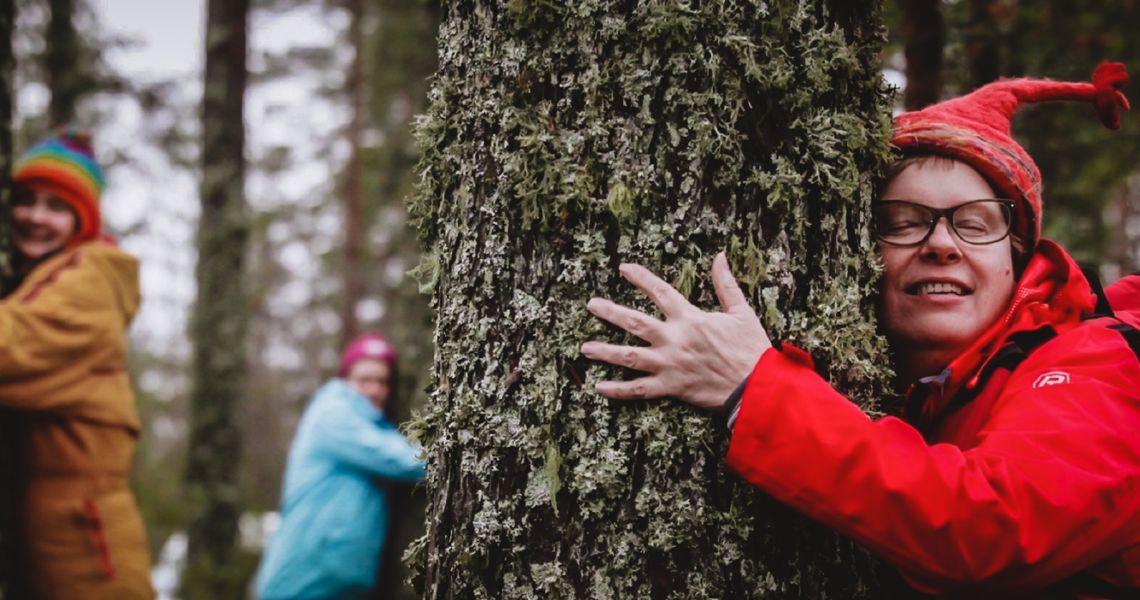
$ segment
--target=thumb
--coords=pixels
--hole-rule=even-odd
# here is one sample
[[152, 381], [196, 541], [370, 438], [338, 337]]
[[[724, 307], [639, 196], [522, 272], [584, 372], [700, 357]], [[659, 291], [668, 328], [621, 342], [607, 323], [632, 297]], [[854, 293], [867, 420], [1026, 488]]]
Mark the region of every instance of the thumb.
[[714, 258], [712, 272], [713, 285], [722, 307], [725, 311], [730, 313], [738, 311], [743, 308], [750, 310], [746, 297], [739, 286], [729, 267], [725, 253], [721, 251]]

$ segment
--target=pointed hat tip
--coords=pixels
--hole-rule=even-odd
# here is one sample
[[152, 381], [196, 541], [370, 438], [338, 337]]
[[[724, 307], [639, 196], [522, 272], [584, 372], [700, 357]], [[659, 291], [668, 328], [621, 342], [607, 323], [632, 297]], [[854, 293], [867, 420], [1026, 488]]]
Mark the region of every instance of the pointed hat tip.
[[1102, 62], [1094, 71], [1092, 81], [1095, 91], [1093, 103], [1101, 122], [1109, 129], [1116, 130], [1120, 128], [1122, 111], [1130, 111], [1130, 104], [1121, 89], [1127, 82], [1129, 78], [1124, 64], [1117, 62]]

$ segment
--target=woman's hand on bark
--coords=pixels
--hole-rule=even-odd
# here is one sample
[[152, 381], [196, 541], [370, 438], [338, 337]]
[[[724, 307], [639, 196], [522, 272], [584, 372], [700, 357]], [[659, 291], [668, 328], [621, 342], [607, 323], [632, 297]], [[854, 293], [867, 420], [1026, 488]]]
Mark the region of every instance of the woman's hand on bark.
[[592, 298], [586, 308], [594, 315], [648, 342], [649, 346], [625, 346], [595, 341], [584, 342], [580, 350], [588, 358], [647, 373], [642, 377], [628, 381], [605, 381], [597, 384], [596, 391], [604, 396], [615, 399], [636, 399], [675, 397], [699, 407], [710, 409], [719, 408], [740, 383], [747, 377], [764, 351], [771, 347], [771, 343], [756, 313], [750, 306], [730, 270], [723, 251], [714, 258], [711, 279], [724, 312], [705, 312], [689, 303], [677, 290], [645, 268], [634, 264], [621, 264], [621, 274], [650, 298], [664, 316], [662, 320], [602, 298]]

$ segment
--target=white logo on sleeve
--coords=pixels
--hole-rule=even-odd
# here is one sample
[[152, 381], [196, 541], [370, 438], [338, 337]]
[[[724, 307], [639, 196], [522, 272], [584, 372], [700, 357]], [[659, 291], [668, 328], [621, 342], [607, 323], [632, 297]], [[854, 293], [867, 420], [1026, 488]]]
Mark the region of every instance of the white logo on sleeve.
[[1069, 383], [1070, 377], [1068, 373], [1063, 371], [1051, 371], [1042, 374], [1036, 379], [1032, 386], [1035, 389], [1049, 386]]

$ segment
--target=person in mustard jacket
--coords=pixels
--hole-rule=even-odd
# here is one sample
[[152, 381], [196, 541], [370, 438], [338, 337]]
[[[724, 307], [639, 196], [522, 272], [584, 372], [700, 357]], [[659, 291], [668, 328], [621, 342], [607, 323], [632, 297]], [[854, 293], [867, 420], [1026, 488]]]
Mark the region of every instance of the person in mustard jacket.
[[17, 508], [16, 575], [12, 598], [141, 600], [155, 597], [149, 580], [150, 562], [144, 525], [129, 485], [129, 471], [140, 424], [126, 367], [126, 330], [140, 303], [138, 261], [101, 236], [99, 198], [104, 181], [87, 136], [68, 129], [36, 145], [17, 160], [13, 173], [12, 227], [14, 276], [4, 281], [0, 305], [0, 407], [14, 416], [16, 472], [13, 493]]

